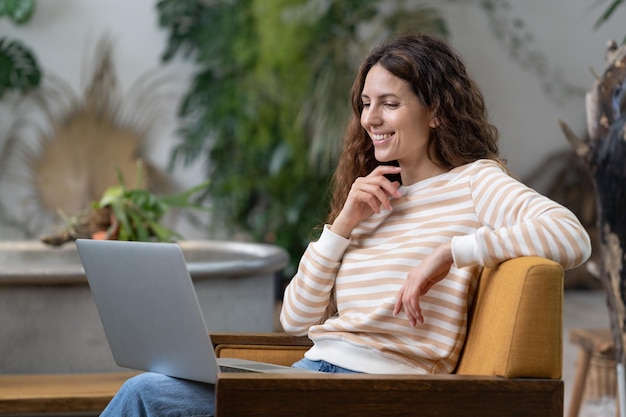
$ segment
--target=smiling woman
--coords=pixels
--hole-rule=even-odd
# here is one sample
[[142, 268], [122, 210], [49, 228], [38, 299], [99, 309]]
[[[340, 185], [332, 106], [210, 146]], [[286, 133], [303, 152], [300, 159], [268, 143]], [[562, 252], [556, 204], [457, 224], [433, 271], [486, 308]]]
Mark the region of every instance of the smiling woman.
[[[578, 266], [590, 256], [590, 241], [584, 229], [571, 212], [509, 176], [498, 158], [496, 130], [487, 120], [483, 98], [453, 50], [444, 41], [425, 35], [406, 35], [375, 49], [364, 59], [352, 88], [353, 115], [344, 140], [344, 148], [335, 175], [333, 207], [319, 239], [309, 244], [285, 293], [280, 317], [283, 329], [291, 335], [308, 335], [314, 344], [293, 367], [334, 372], [339, 369], [372, 374], [448, 374], [456, 369], [468, 330], [468, 315], [483, 267], [493, 267], [511, 258], [533, 255], [551, 259], [566, 267]], [[185, 414], [213, 415], [215, 393], [213, 384], [197, 385], [192, 389], [174, 379], [145, 374], [126, 383], [102, 415], [160, 415], [170, 410]]]
[[[468, 75], [464, 64], [452, 48], [434, 38], [423, 37], [423, 42], [413, 43], [407, 38], [398, 41], [397, 46], [406, 50], [396, 55], [389, 45], [377, 48], [362, 63], [351, 91], [351, 102], [354, 115], [350, 121], [345, 138], [346, 142], [334, 178], [334, 189], [328, 221], [335, 219], [341, 209], [356, 177], [366, 177], [381, 163], [398, 164], [398, 154], [387, 160], [378, 160], [371, 135], [394, 133], [381, 119], [382, 115], [402, 113], [400, 105], [412, 104], [420, 126], [414, 147], [418, 147], [421, 140], [426, 140], [425, 152], [401, 156], [402, 159], [420, 158], [422, 162], [418, 165], [407, 167], [407, 175], [419, 170], [425, 171], [414, 176], [432, 176], [441, 169], [446, 170], [480, 159], [491, 159], [501, 162], [498, 155], [498, 130], [489, 120], [484, 98], [476, 83]], [[370, 109], [366, 108], [375, 97], [382, 107], [379, 111], [375, 109], [374, 117], [370, 120]], [[402, 181], [401, 175], [397, 173], [387, 177], [394, 181]], [[397, 96], [393, 101], [388, 100], [391, 93]], [[361, 154], [363, 158], [353, 158], [354, 153]], [[368, 98], [368, 94], [379, 96]], [[406, 178], [412, 184], [412, 178]]]

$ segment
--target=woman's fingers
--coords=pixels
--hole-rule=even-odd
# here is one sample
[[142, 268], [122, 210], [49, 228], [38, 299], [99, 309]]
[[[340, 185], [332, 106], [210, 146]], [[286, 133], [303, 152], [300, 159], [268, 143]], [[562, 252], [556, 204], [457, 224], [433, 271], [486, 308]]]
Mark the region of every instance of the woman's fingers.
[[390, 181], [384, 176], [388, 174], [396, 174], [400, 172], [400, 168], [392, 166], [379, 166], [368, 175], [364, 177], [357, 178], [352, 185], [343, 208], [331, 226], [332, 231], [344, 237], [349, 237], [355, 226], [374, 213], [380, 213], [382, 207], [388, 210], [392, 209], [390, 198], [401, 196], [398, 190], [399, 183]]
[[445, 242], [438, 247], [434, 252], [429, 255], [416, 267], [407, 273], [407, 279], [398, 294], [398, 298], [394, 307], [393, 314], [397, 315], [403, 310], [406, 314], [411, 326], [415, 326], [418, 322], [423, 324], [424, 319], [420, 305], [420, 297], [424, 296], [437, 283], [446, 277], [450, 270], [453, 260], [450, 242]]
[[374, 212], [379, 214], [381, 206], [391, 211], [390, 197], [383, 184], [379, 184], [367, 178], [358, 178], [353, 185], [355, 192], [355, 201], [367, 204]]
[[403, 305], [407, 306], [407, 314], [409, 321], [410, 325], [414, 328], [417, 323], [423, 324], [423, 318], [419, 302], [419, 296], [412, 297], [406, 297], [408, 298]]
[[419, 302], [419, 295], [411, 296], [410, 291], [406, 291], [406, 285], [400, 291], [393, 311], [393, 315], [396, 316], [402, 311], [404, 311], [411, 327], [415, 327], [418, 323], [423, 324], [424, 320]]
[[398, 174], [402, 171], [400, 167], [390, 166], [379, 166], [370, 173], [366, 178], [373, 177], [381, 179], [380, 187], [386, 191], [389, 196], [400, 197], [401, 195], [398, 190], [399, 184], [398, 182], [393, 182], [386, 178], [385, 175]]
[[390, 197], [401, 197], [398, 188], [400, 183], [389, 181], [384, 175], [397, 173], [400, 172], [400, 168], [391, 166], [379, 166], [371, 172], [368, 176], [357, 178], [353, 186], [353, 190], [358, 194], [354, 195], [357, 200], [366, 203], [376, 213], [380, 212], [380, 206], [391, 211]]
[[403, 306], [402, 299], [404, 291], [404, 287], [402, 287], [399, 292], [398, 295], [393, 311], [393, 315], [396, 316], [402, 311]]

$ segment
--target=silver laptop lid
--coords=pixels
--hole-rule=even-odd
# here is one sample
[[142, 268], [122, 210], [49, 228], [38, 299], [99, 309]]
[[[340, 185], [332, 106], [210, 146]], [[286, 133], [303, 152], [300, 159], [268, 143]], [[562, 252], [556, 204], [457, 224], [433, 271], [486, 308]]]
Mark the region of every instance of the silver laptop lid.
[[133, 242], [80, 239], [75, 242], [116, 363], [120, 366], [138, 370], [151, 371], [176, 377], [212, 383], [216, 382], [218, 366], [201, 310], [180, 246], [176, 244], [165, 243]]

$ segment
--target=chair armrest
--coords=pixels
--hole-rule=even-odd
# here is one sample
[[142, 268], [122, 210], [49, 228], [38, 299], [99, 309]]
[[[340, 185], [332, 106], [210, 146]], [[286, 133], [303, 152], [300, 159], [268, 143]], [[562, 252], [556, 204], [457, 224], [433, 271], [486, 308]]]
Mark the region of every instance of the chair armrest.
[[290, 366], [297, 361], [301, 359], [306, 351], [312, 346], [312, 342], [306, 337], [301, 337], [291, 336], [285, 333], [212, 333], [210, 336], [214, 346], [217, 357], [221, 357], [236, 358], [276, 364], [286, 366]]
[[469, 375], [495, 375], [511, 378], [529, 377], [534, 378], [561, 378], [562, 370], [562, 338], [563, 268], [555, 262], [536, 257], [522, 257], [509, 260], [492, 269], [484, 269], [480, 279], [470, 314], [468, 331], [464, 347], [455, 373]]
[[210, 335], [212, 343], [216, 347], [223, 344], [236, 345], [252, 345], [281, 346], [312, 346], [312, 342], [307, 336], [293, 336], [286, 333], [277, 332], [275, 333], [250, 333], [244, 332], [240, 333], [234, 332], [229, 332], [225, 333], [211, 333]]
[[455, 417], [500, 417], [505, 415], [511, 417], [563, 417], [563, 381], [551, 379], [509, 379], [485, 376], [437, 375], [290, 374], [220, 374], [216, 386], [216, 417], [293, 416], [311, 416], [344, 417], [369, 415], [384, 416]]

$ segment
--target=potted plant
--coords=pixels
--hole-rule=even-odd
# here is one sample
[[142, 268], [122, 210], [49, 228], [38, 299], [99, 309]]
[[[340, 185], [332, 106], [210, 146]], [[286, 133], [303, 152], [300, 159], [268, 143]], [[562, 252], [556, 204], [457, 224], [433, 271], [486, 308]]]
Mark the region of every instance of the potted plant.
[[398, 1], [358, 0], [335, 0], [323, 2], [299, 0], [237, 0], [226, 2], [208, 2], [200, 0], [160, 0], [157, 5], [161, 26], [170, 33], [163, 60], [167, 61], [179, 53], [196, 60], [197, 70], [179, 111], [181, 142], [172, 154], [171, 164], [189, 163], [201, 156], [207, 159], [207, 177], [211, 179], [208, 196], [212, 199], [214, 224], [247, 235], [250, 239], [279, 245], [290, 253], [292, 265], [285, 273], [290, 274], [309, 240], [312, 228], [321, 222], [325, 213], [326, 190], [341, 146], [343, 130], [349, 114], [348, 93], [360, 58], [366, 50], [393, 31], [418, 30], [446, 35], [446, 26], [437, 9], [419, 4], [407, 7]]
[[138, 180], [136, 188], [127, 188], [123, 177], [118, 169], [119, 184], [107, 188], [103, 194], [101, 199], [93, 202], [91, 206], [72, 216], [64, 216], [65, 223], [59, 232], [41, 237], [41, 241], [49, 245], [58, 246], [78, 238], [111, 239], [129, 241], [151, 241], [170, 242], [183, 236], [162, 224], [163, 216], [172, 208], [189, 208], [206, 210], [206, 207], [191, 201], [191, 197], [208, 187], [209, 182], [206, 181], [181, 193], [161, 196], [157, 196], [141, 186], [141, 164], [138, 164]]

